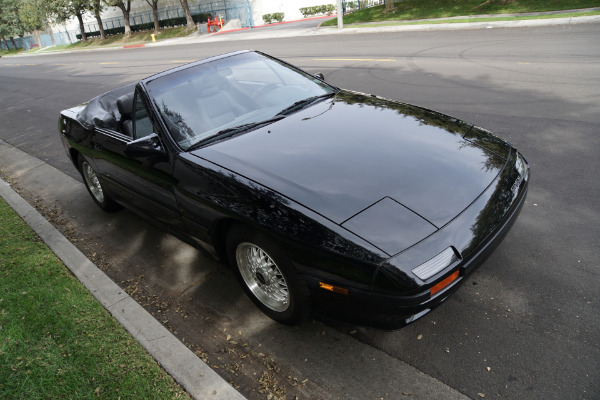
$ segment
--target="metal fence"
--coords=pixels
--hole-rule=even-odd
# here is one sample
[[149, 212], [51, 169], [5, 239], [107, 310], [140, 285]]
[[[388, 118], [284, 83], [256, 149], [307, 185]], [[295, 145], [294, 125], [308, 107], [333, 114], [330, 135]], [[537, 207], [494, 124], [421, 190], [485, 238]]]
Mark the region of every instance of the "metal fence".
[[[18, 49], [22, 49], [29, 50], [32, 45], [37, 45], [37, 43], [32, 37], [28, 36], [23, 38], [19, 37], [13, 39]], [[6, 50], [8, 45], [8, 50], [15, 50], [15, 49], [11, 40], [7, 38], [6, 41], [0, 41], [0, 47], [2, 50]]]
[[[227, 21], [239, 19], [242, 27], [254, 27], [254, 23], [252, 13], [252, 8], [249, 0], [219, 0], [214, 2], [195, 4], [190, 4], [190, 12], [194, 15], [205, 13], [209, 13], [213, 16], [218, 16]], [[80, 33], [79, 27], [75, 32], [58, 32], [51, 34], [39, 34], [39, 43], [34, 37], [30, 36], [14, 38], [17, 49], [22, 49], [28, 50], [36, 46], [46, 47], [56, 45], [69, 44], [78, 41], [76, 34]], [[162, 20], [186, 16], [181, 6], [161, 7], [158, 11], [159, 20]], [[147, 23], [153, 23], [153, 14], [151, 8], [147, 11], [130, 14], [130, 22], [132, 26]], [[103, 25], [105, 29], [124, 27], [124, 19], [122, 16], [103, 20]], [[95, 32], [99, 30], [97, 23], [87, 23], [83, 25], [86, 32]], [[4, 50], [9, 49], [14, 50], [12, 42], [9, 40], [0, 41], [0, 48]], [[200, 26], [201, 33], [206, 33], [206, 26]]]
[[40, 41], [40, 45], [43, 47], [58, 45], [69, 44], [73, 43], [73, 39], [70, 36], [68, 32], [58, 32], [51, 35], [49, 34], [39, 35]]
[[[241, 23], [242, 27], [253, 27], [254, 23], [252, 13], [252, 8], [249, 0], [221, 0], [208, 3], [192, 4], [189, 5], [191, 14], [194, 15], [205, 13], [210, 13], [214, 16], [218, 16], [227, 21], [235, 19], [239, 19]], [[182, 7], [178, 6], [158, 8], [158, 16], [159, 20], [164, 20], [173, 18], [186, 17]], [[139, 12], [130, 14], [130, 22], [131, 26], [154, 22], [152, 10], [147, 11]], [[122, 16], [111, 18], [103, 19], [102, 23], [105, 29], [124, 27], [124, 18]], [[99, 29], [97, 22], [89, 22], [84, 25], [85, 32], [97, 32]]]
[[[66, 44], [70, 44], [77, 40], [74, 32], [58, 32], [50, 34], [40, 34], [35, 37], [29, 36], [14, 38], [15, 43], [18, 49], [30, 50], [33, 47], [46, 47]], [[9, 38], [6, 42], [2, 41], [0, 43], [0, 48], [6, 51], [6, 45], [8, 45], [8, 49], [14, 50], [12, 43]], [[36, 38], [39, 37], [39, 43]]]

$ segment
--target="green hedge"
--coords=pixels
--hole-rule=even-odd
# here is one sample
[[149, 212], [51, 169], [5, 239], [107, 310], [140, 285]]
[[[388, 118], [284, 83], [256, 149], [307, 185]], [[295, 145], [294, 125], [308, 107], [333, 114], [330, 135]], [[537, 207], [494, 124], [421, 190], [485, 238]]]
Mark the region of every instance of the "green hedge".
[[266, 24], [270, 24], [274, 22], [282, 22], [284, 18], [285, 14], [282, 12], [276, 12], [278, 13], [264, 14], [262, 17]]
[[[187, 21], [185, 17], [179, 17], [175, 18], [165, 19], [159, 21], [159, 27], [161, 28], [185, 25]], [[154, 22], [148, 22], [150, 23], [145, 23], [133, 25], [131, 27], [132, 32], [145, 31], [154, 29]], [[208, 18], [212, 18], [212, 13], [202, 13], [200, 14], [192, 15], [192, 18], [196, 24], [199, 23], [203, 23], [207, 22]], [[118, 34], [122, 34], [126, 31], [124, 27], [113, 28], [105, 29], [105, 34], [108, 36]], [[100, 36], [100, 31], [96, 31], [94, 32], [85, 32], [88, 38]], [[77, 39], [81, 39], [81, 34], [76, 34]]]
[[335, 11], [336, 7], [334, 4], [327, 4], [329, 5], [324, 5], [309, 7], [299, 8], [300, 11], [305, 18], [311, 16], [315, 15], [322, 14], [330, 15]]

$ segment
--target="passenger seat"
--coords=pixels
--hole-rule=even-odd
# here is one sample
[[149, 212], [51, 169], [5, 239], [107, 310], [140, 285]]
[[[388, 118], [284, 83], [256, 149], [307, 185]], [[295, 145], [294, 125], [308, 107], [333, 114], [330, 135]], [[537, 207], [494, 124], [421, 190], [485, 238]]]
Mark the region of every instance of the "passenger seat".
[[119, 125], [122, 133], [128, 136], [133, 138], [133, 123], [132, 119], [133, 113], [133, 105], [134, 93], [130, 93], [119, 97], [116, 102], [118, 110], [121, 115], [121, 117]]

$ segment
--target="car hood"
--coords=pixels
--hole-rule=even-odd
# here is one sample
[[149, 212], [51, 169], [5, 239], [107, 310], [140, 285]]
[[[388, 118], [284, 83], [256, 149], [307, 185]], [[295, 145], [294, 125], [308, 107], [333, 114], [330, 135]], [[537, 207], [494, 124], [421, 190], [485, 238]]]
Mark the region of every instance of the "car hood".
[[[268, 187], [358, 234], [389, 254], [398, 252], [445, 225], [477, 198], [500, 172], [510, 151], [509, 145], [484, 131], [470, 133], [472, 126], [454, 118], [418, 107], [348, 91], [341, 91], [333, 97], [313, 105], [265, 127], [194, 150], [193, 154]], [[389, 226], [398, 231], [407, 231], [406, 237], [388, 239], [385, 227]]]

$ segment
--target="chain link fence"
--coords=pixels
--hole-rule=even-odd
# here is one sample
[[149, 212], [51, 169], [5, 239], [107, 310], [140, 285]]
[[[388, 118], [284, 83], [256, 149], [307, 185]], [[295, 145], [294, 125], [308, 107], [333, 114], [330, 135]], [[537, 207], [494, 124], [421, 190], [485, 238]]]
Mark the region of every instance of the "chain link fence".
[[[254, 27], [252, 8], [249, 0], [220, 0], [209, 2], [189, 5], [191, 15], [210, 14], [214, 17], [220, 17], [225, 21], [239, 19], [242, 27]], [[17, 49], [29, 50], [35, 47], [46, 47], [73, 43], [79, 40], [77, 36], [81, 33], [79, 27], [75, 32], [68, 31], [13, 38]], [[167, 20], [175, 18], [185, 18], [185, 14], [181, 6], [176, 5], [157, 9], [159, 20]], [[152, 9], [145, 11], [130, 14], [130, 22], [131, 26], [150, 23], [154, 22]], [[118, 28], [124, 27], [124, 18], [121, 16], [102, 20], [105, 29]], [[0, 41], [0, 49], [5, 50], [14, 50], [13, 42], [8, 39]], [[98, 24], [94, 22], [84, 23], [85, 32], [98, 32]], [[205, 24], [198, 24], [200, 33], [208, 33]]]
[[[75, 32], [57, 32], [50, 34], [40, 34], [32, 36], [13, 38], [17, 49], [29, 50], [36, 47], [46, 47], [66, 44], [70, 44], [77, 40], [75, 37]], [[0, 43], [0, 48], [3, 50], [7, 50], [7, 45], [9, 50], [14, 50], [13, 42], [8, 38], [5, 42], [3, 39]]]
[[14, 42], [8, 38], [5, 40], [0, 41], [0, 48], [3, 50], [15, 50], [14, 45], [16, 45], [16, 49], [23, 49], [28, 50], [32, 47], [39, 46], [36, 40], [29, 36], [27, 36], [22, 38], [21, 37], [13, 38]]

